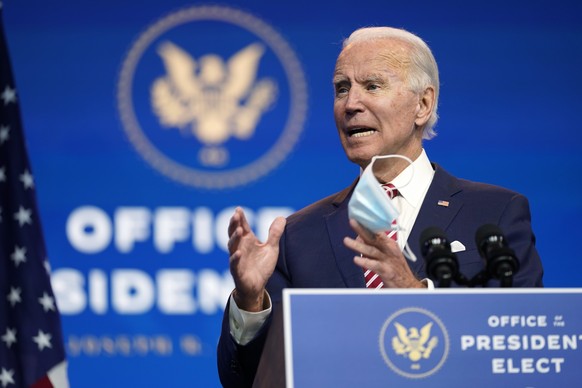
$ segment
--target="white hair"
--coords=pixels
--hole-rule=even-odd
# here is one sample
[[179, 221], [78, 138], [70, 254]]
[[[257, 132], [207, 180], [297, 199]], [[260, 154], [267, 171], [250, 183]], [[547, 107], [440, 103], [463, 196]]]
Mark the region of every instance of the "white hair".
[[411, 48], [410, 53], [410, 58], [412, 65], [408, 72], [407, 82], [412, 91], [416, 93], [421, 93], [429, 86], [433, 86], [435, 93], [435, 99], [433, 108], [429, 119], [423, 129], [423, 139], [432, 139], [436, 134], [434, 128], [438, 119], [437, 109], [438, 105], [439, 87], [439, 80], [438, 67], [435, 59], [429, 47], [422, 39], [406, 30], [388, 27], [366, 27], [354, 31], [343, 43], [344, 48], [351, 43], [381, 39], [396, 39], [404, 42], [410, 44]]

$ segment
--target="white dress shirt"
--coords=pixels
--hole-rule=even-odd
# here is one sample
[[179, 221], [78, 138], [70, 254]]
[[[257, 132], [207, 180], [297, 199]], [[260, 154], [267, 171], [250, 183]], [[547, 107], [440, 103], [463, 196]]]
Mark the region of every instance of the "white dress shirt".
[[418, 214], [434, 175], [434, 171], [424, 149], [420, 156], [391, 182], [400, 192], [400, 196], [395, 197], [392, 201], [399, 213], [397, 223], [399, 228], [397, 241], [402, 251], [407, 241]]
[[[434, 175], [434, 171], [423, 148], [421, 155], [409, 166], [404, 170], [391, 182], [399, 191], [401, 195], [392, 200], [399, 213], [397, 221], [399, 227], [397, 240], [401, 250], [408, 251], [404, 249], [411, 231]], [[271, 312], [271, 305], [270, 296], [266, 292], [269, 308], [259, 312], [249, 312], [239, 309], [231, 293], [230, 299], [229, 318], [230, 332], [235, 341], [241, 345], [245, 345], [253, 339]], [[423, 279], [429, 289], [433, 289], [434, 285], [430, 279]]]

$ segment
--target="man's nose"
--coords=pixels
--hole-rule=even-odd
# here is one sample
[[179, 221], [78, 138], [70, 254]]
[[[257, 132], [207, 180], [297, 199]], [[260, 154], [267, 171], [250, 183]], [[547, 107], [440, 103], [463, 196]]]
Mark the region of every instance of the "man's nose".
[[360, 91], [352, 87], [348, 93], [345, 105], [346, 112], [351, 113], [365, 110], [362, 100], [362, 95]]

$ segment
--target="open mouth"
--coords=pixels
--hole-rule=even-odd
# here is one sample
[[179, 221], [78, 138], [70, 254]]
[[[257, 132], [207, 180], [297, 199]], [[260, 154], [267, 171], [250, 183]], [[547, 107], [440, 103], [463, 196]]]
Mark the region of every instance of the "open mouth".
[[347, 133], [348, 137], [355, 137], [353, 138], [365, 137], [373, 134], [376, 131], [373, 129], [363, 127], [359, 127], [357, 128], [353, 128], [348, 130]]

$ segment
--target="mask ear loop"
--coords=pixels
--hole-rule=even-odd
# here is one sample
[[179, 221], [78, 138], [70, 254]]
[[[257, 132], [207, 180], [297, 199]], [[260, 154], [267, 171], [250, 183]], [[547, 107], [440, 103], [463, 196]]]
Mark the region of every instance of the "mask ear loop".
[[[372, 164], [378, 159], [397, 158], [403, 159], [409, 162], [409, 166], [411, 167], [411, 172], [408, 181], [399, 187], [404, 187], [411, 183], [414, 173], [414, 168], [413, 161], [409, 158], [405, 156], [401, 155], [394, 154], [392, 155], [379, 155], [373, 157], [370, 163]], [[413, 262], [418, 261], [416, 256], [410, 247], [408, 241], [406, 241], [402, 251], [403, 255], [409, 260]], [[397, 235], [399, 231], [403, 230], [397, 221], [395, 226], [387, 236], [390, 238], [396, 233]], [[371, 167], [373, 174], [373, 165]], [[399, 189], [398, 187], [395, 189]]]
[[416, 262], [417, 260], [417, 258], [413, 251], [411, 249], [409, 245], [408, 241], [407, 241], [402, 252], [406, 259], [411, 260], [409, 261]]
[[400, 186], [401, 187], [396, 187], [396, 189], [407, 186], [411, 182], [415, 172], [413, 162], [411, 159], [405, 156], [396, 154], [392, 154], [388, 155], [379, 155], [372, 157], [371, 162], [370, 162], [372, 165], [371, 170], [372, 168], [372, 173], [374, 172], [373, 167], [373, 163], [378, 159], [398, 158], [401, 159], [406, 160], [411, 168], [411, 170], [408, 181]]

